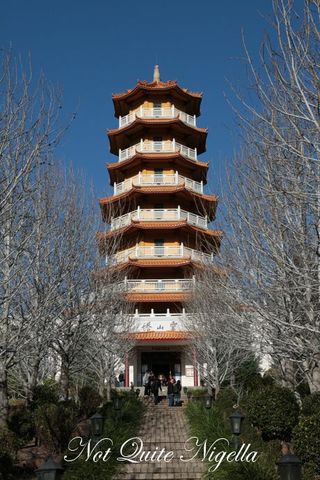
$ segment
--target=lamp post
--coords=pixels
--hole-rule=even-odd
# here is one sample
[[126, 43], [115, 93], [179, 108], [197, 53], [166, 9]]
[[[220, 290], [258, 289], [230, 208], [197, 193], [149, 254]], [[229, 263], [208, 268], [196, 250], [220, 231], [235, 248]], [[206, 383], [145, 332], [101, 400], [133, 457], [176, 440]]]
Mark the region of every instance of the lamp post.
[[302, 473], [301, 470], [302, 462], [299, 457], [291, 453], [289, 453], [282, 456], [277, 463], [278, 469], [278, 473], [280, 480], [301, 480]]
[[207, 410], [211, 409], [212, 405], [212, 397], [211, 395], [207, 395], [205, 398], [205, 407]]
[[229, 417], [231, 424], [231, 430], [234, 437], [234, 442], [235, 448], [237, 451], [240, 445], [239, 437], [241, 433], [241, 429], [243, 421], [245, 417], [238, 411], [236, 411]]
[[103, 433], [104, 417], [98, 412], [93, 415], [92, 415], [90, 419], [91, 425], [91, 431], [95, 439], [98, 440], [102, 435]]
[[114, 396], [113, 399], [113, 406], [116, 413], [116, 420], [118, 421], [120, 414], [120, 413], [122, 406], [123, 397], [119, 396]]
[[35, 472], [37, 479], [42, 480], [57, 480], [62, 478], [63, 469], [61, 465], [60, 464], [55, 462], [52, 458], [49, 458], [45, 463], [38, 468]]

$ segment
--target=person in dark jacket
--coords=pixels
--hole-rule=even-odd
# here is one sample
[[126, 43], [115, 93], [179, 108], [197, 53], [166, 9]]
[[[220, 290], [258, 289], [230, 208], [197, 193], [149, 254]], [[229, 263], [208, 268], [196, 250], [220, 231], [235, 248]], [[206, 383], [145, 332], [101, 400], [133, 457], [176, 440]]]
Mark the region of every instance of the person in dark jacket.
[[154, 398], [154, 403], [156, 406], [159, 402], [159, 389], [162, 393], [161, 383], [158, 377], [157, 376], [152, 378], [150, 384], [152, 394], [153, 392]]
[[168, 396], [168, 403], [169, 407], [172, 406], [174, 406], [174, 389], [175, 379], [172, 377], [171, 377], [168, 382], [168, 388], [167, 392]]
[[173, 386], [174, 399], [174, 403], [176, 406], [180, 406], [181, 390], [181, 382], [179, 379]]

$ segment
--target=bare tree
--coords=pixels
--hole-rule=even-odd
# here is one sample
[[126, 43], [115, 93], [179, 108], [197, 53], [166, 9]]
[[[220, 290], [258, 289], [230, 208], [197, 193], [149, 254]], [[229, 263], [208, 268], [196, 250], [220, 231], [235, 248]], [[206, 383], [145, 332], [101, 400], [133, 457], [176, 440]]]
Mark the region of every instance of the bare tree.
[[37, 188], [37, 173], [50, 159], [53, 149], [64, 131], [59, 125], [60, 103], [56, 93], [41, 76], [38, 82], [32, 82], [31, 68], [26, 69], [14, 59], [10, 52], [1, 52], [0, 95], [0, 239], [0, 422], [4, 421], [8, 412], [7, 378], [8, 372], [16, 362], [18, 353], [22, 352], [29, 340], [28, 334], [34, 326], [34, 320], [25, 310], [23, 291], [30, 266], [35, 259], [28, 254], [28, 246], [33, 233], [33, 227], [30, 221], [30, 206], [32, 202], [32, 194]]
[[[232, 257], [233, 273], [229, 276], [228, 288], [237, 293], [239, 302], [252, 308], [254, 315], [246, 317], [249, 327], [258, 323], [263, 346], [271, 346], [273, 358], [278, 362], [282, 369], [284, 381], [294, 387], [298, 377], [305, 378], [312, 391], [320, 391], [320, 296], [320, 212], [319, 167], [320, 139], [319, 106], [319, 74], [320, 58], [319, 1], [304, 1], [304, 11], [296, 13], [294, 1], [274, 0], [273, 24], [275, 42], [268, 40], [261, 45], [260, 68], [255, 66], [248, 52], [246, 54], [257, 101], [252, 105], [239, 92], [235, 91], [240, 104], [236, 110], [243, 130], [242, 149], [235, 159], [230, 174], [228, 216]], [[234, 310], [234, 320], [243, 321], [243, 316]]]
[[235, 300], [226, 287], [228, 280], [226, 270], [208, 265], [198, 271], [197, 280], [191, 301], [187, 306], [190, 312], [185, 322], [185, 327], [192, 333], [193, 345], [199, 365], [201, 376], [206, 379], [208, 386], [214, 389], [216, 397], [223, 383], [227, 382], [232, 385], [235, 371], [255, 350], [255, 336], [248, 328], [248, 323], [242, 320], [235, 325], [233, 312], [242, 310], [241, 306]]

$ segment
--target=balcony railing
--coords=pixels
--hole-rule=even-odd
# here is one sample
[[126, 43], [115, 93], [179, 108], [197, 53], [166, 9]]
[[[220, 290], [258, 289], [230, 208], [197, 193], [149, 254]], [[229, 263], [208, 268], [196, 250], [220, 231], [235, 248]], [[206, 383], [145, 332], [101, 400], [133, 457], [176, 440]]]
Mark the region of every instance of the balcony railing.
[[171, 140], [161, 141], [144, 141], [142, 138], [140, 142], [123, 150], [119, 149], [119, 162], [129, 159], [137, 153], [169, 153], [180, 152], [183, 156], [195, 161], [197, 161], [197, 148], [193, 149], [183, 145], [175, 141], [175, 139]]
[[140, 171], [139, 174], [135, 176], [118, 183], [114, 183], [114, 195], [122, 193], [129, 190], [134, 186], [161, 186], [180, 185], [184, 185], [189, 190], [199, 193], [203, 194], [203, 181], [199, 182], [193, 180], [183, 176], [179, 175], [177, 171], [175, 174], [156, 173], [154, 174], [142, 174]]
[[119, 128], [128, 125], [133, 122], [134, 122], [136, 118], [149, 119], [168, 119], [179, 118], [185, 123], [192, 126], [196, 127], [196, 115], [190, 115], [176, 108], [173, 104], [171, 107], [161, 107], [145, 108], [142, 106], [137, 110], [123, 117], [119, 116]]
[[179, 208], [159, 209], [141, 209], [139, 206], [138, 209], [111, 220], [110, 230], [115, 230], [127, 226], [133, 221], [145, 221], [154, 222], [152, 221], [161, 222], [186, 220], [188, 224], [201, 228], [206, 229], [208, 228], [208, 224], [207, 217], [200, 216], [190, 212], [188, 212]]
[[117, 252], [117, 253], [109, 257], [107, 257], [106, 262], [108, 265], [112, 265], [126, 262], [132, 259], [176, 258], [189, 258], [195, 261], [209, 264], [213, 262], [213, 254], [208, 254], [185, 246], [182, 244], [177, 246], [141, 246], [137, 245], [125, 250]]
[[191, 279], [181, 279], [141, 280], [131, 280], [125, 279], [121, 285], [120, 283], [120, 288], [127, 292], [134, 293], [173, 293], [186, 292], [191, 291], [194, 287], [195, 281], [194, 277]]

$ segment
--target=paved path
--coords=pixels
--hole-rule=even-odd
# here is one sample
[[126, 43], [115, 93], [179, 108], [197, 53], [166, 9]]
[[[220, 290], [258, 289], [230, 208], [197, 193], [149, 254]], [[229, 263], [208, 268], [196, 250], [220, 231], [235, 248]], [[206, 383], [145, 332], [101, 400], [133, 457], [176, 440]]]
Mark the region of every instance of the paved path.
[[166, 399], [156, 406], [148, 402], [145, 416], [138, 435], [143, 441], [145, 451], [155, 451], [157, 446], [159, 451], [164, 448], [168, 451], [174, 451], [174, 459], [168, 463], [164, 461], [152, 463], [150, 462], [142, 462], [138, 464], [125, 464], [113, 479], [115, 480], [194, 480], [201, 479], [203, 475], [205, 467], [201, 461], [197, 460], [186, 462], [179, 460], [180, 455], [183, 454], [184, 458], [188, 458], [188, 453], [184, 448], [184, 443], [190, 436], [187, 427], [187, 421], [185, 416], [183, 407], [168, 407]]

